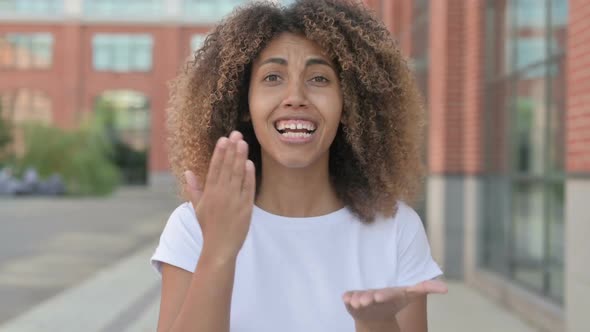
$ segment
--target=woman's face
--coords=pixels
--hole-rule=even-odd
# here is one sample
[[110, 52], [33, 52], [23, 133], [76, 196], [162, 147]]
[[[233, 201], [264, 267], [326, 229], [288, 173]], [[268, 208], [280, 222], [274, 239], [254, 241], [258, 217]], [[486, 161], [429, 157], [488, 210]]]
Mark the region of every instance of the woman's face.
[[317, 44], [301, 36], [285, 32], [271, 41], [254, 62], [250, 79], [249, 100], [250, 114], [256, 136], [261, 146], [263, 160], [270, 158], [276, 163], [289, 168], [304, 168], [320, 162], [327, 162], [329, 157], [329, 148], [335, 137], [341, 117], [342, 109], [342, 95], [338, 76], [332, 62]]

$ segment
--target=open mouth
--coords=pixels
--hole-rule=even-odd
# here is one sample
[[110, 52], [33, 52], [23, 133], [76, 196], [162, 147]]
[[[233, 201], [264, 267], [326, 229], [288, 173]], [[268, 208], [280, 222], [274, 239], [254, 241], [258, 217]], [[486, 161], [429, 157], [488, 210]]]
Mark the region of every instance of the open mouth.
[[316, 126], [313, 122], [305, 120], [280, 120], [275, 122], [275, 128], [283, 137], [290, 138], [306, 138], [310, 137], [314, 134], [316, 130]]

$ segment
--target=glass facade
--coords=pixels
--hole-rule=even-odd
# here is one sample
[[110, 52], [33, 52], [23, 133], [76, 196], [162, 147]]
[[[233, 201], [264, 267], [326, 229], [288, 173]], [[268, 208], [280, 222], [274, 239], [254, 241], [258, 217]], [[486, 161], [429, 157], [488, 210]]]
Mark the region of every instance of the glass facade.
[[63, 0], [0, 0], [0, 13], [4, 14], [7, 13], [32, 15], [39, 14], [57, 14], [63, 12]]
[[152, 70], [152, 62], [153, 40], [152, 36], [147, 34], [101, 34], [95, 34], [92, 41], [93, 51], [93, 66], [95, 70], [100, 71], [125, 72], [146, 72]]
[[84, 16], [117, 16], [119, 17], [128, 15], [137, 16], [157, 16], [161, 15], [164, 8], [164, 0], [127, 0], [123, 1], [117, 0], [84, 0], [83, 6]]
[[[429, 13], [430, 0], [414, 0], [412, 4], [412, 24], [408, 32], [411, 39], [411, 45], [410, 54], [411, 64], [417, 84], [426, 107], [428, 93], [429, 69], [429, 30], [430, 26]], [[426, 212], [427, 190], [425, 181], [423, 191], [424, 199], [420, 201], [420, 204], [416, 206], [416, 210], [427, 227]], [[423, 160], [426, 165], [428, 164], [428, 146], [424, 143]], [[424, 136], [427, 137], [429, 129], [425, 127]], [[425, 112], [426, 117], [429, 112]]]
[[53, 53], [53, 35], [49, 33], [8, 33], [0, 36], [0, 70], [5, 69], [46, 69], [52, 67]]
[[231, 12], [236, 6], [244, 4], [249, 0], [183, 0], [183, 11], [185, 18], [190, 19], [188, 20], [207, 23], [216, 22]]
[[567, 21], [567, 0], [489, 0], [486, 9], [486, 69], [485, 160], [486, 170], [485, 193], [485, 206], [481, 260], [483, 266], [500, 273], [535, 291], [559, 302], [563, 302], [564, 182], [564, 129], [565, 95], [564, 58]]

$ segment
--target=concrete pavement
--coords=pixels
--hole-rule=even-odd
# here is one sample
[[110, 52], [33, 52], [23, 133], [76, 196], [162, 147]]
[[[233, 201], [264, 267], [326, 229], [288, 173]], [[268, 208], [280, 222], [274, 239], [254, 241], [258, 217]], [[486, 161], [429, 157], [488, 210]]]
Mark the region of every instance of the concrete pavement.
[[93, 276], [94, 274], [136, 251], [147, 244], [155, 241], [161, 232], [167, 218], [179, 202], [171, 190], [147, 190], [135, 187], [129, 188], [124, 187], [109, 197], [62, 197], [58, 198], [44, 197], [24, 197], [12, 198], [4, 196], [0, 197], [0, 324], [28, 310], [35, 305], [64, 291]]
[[[149, 258], [153, 252], [166, 218], [177, 204], [174, 195], [169, 192], [123, 190], [112, 197], [102, 200], [81, 200], [73, 205], [69, 202], [48, 200], [0, 201], [3, 230], [10, 230], [2, 236], [0, 247], [0, 312], [18, 312], [10, 320], [0, 321], [0, 332], [35, 332], [39, 331], [74, 332], [144, 332], [156, 330], [159, 305], [160, 280], [149, 264]], [[484, 332], [527, 332], [535, 330], [517, 317], [460, 282], [450, 281], [448, 295], [429, 297], [429, 331], [451, 332], [473, 331]], [[28, 242], [17, 241], [23, 234], [27, 236]], [[11, 221], [12, 228], [7, 228], [5, 221]], [[22, 291], [34, 292], [34, 297]]]
[[[0, 332], [37, 332], [44, 331], [77, 332], [81, 331], [92, 332], [142, 332], [155, 331], [158, 313], [160, 280], [148, 264], [148, 260], [154, 249], [155, 243], [147, 246], [98, 273], [87, 281], [60, 294], [40, 304], [28, 312], [12, 320], [0, 327]], [[517, 317], [460, 282], [449, 281], [449, 294], [442, 296], [430, 296], [429, 301], [429, 323], [430, 331], [439, 332], [473, 332], [529, 332], [536, 331]]]

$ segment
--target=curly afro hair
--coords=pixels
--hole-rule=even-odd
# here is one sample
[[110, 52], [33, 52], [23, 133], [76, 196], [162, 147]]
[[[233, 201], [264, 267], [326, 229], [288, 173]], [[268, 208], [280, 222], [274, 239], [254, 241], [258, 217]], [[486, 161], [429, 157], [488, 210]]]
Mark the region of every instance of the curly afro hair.
[[168, 139], [171, 167], [182, 189], [184, 171], [191, 170], [204, 180], [216, 141], [234, 130], [239, 130], [250, 147], [249, 157], [256, 166], [257, 183], [260, 183], [260, 147], [248, 118], [248, 96], [250, 72], [253, 61], [272, 39], [285, 32], [301, 35], [318, 44], [335, 63], [343, 94], [342, 122], [330, 150], [329, 167], [332, 182], [340, 199], [364, 222], [373, 222], [377, 214], [391, 216], [396, 213], [399, 199], [412, 204], [418, 197], [423, 179], [422, 153], [424, 114], [420, 96], [407, 62], [386, 27], [363, 5], [353, 0], [300, 0], [286, 8], [268, 2], [248, 4], [235, 10], [209, 33], [203, 45], [187, 63], [185, 68], [171, 84], [171, 95], [168, 111]]

